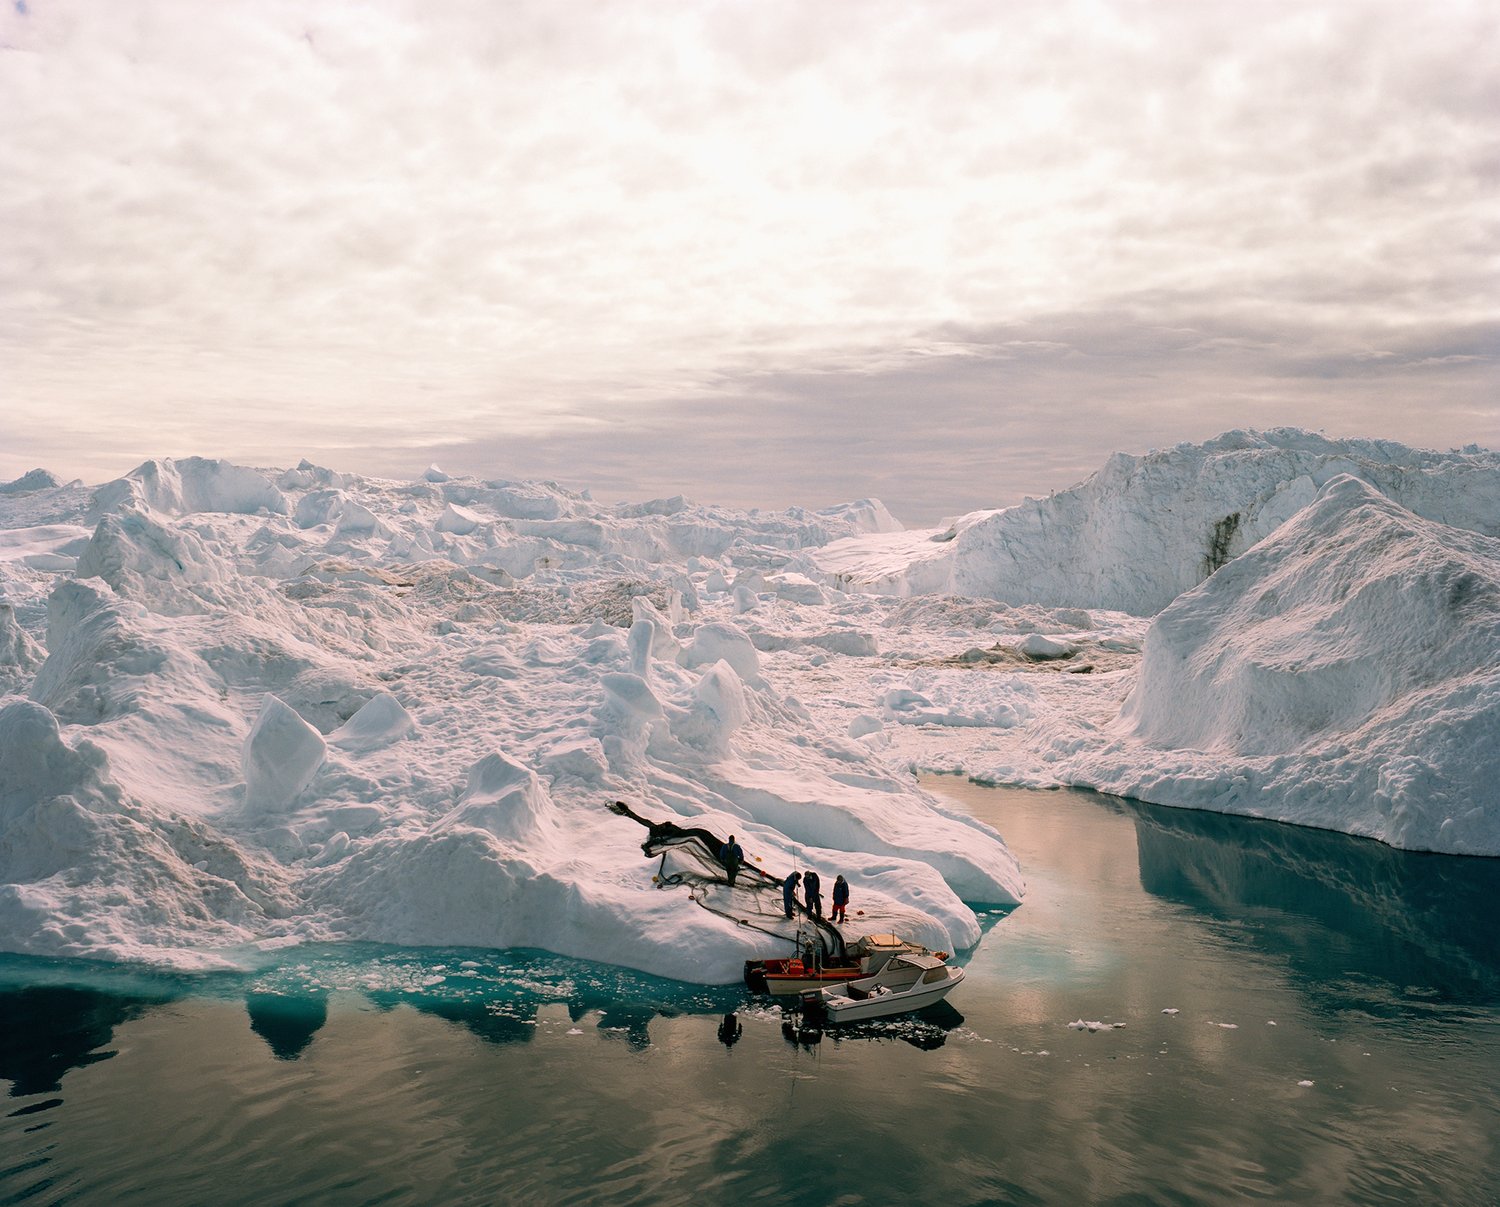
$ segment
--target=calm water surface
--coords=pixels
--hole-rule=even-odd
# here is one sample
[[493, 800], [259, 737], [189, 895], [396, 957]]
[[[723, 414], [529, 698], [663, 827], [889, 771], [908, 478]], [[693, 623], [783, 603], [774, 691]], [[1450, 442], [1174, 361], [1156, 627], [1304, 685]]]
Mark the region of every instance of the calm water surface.
[[[941, 777], [930, 785], [999, 829], [1023, 862], [1030, 892], [1019, 910], [984, 909], [987, 932], [951, 1002], [912, 1020], [870, 1023], [838, 1039], [787, 1036], [779, 1008], [749, 1002], [741, 989], [692, 987], [536, 953], [342, 947], [296, 951], [254, 975], [185, 978], [67, 962], [0, 960], [0, 1203], [684, 1203], [735, 1199], [767, 1203], [1173, 1203], [1234, 1201], [1483, 1204], [1499, 1202], [1500, 1138], [1500, 861], [1410, 855], [1328, 833], [1132, 804], [1082, 793], [988, 789]], [[720, 1016], [739, 1010], [738, 1042], [721, 1043]]]

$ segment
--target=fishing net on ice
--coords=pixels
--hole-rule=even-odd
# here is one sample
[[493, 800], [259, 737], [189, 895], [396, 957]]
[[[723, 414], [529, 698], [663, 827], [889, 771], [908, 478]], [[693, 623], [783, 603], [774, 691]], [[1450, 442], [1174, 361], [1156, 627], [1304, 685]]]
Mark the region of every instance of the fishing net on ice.
[[703, 828], [681, 826], [671, 821], [653, 822], [630, 809], [624, 802], [616, 801], [606, 805], [612, 813], [632, 819], [650, 832], [641, 847], [646, 855], [660, 860], [654, 879], [661, 888], [685, 887], [695, 904], [743, 926], [786, 941], [792, 951], [803, 952], [811, 943], [817, 963], [843, 962], [849, 957], [844, 938], [831, 922], [808, 913], [802, 905], [800, 891], [791, 918], [786, 918], [781, 878], [759, 868], [752, 860], [741, 865], [734, 884], [730, 886], [727, 870], [717, 855], [727, 838]]

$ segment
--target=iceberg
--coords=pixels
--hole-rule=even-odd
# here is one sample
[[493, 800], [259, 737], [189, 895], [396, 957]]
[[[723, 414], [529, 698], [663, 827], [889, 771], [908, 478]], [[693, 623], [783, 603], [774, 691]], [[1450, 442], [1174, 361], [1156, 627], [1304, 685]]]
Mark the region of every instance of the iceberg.
[[978, 904], [1020, 902], [1025, 879], [1002, 837], [921, 787], [915, 769], [1035, 786], [1083, 785], [1142, 799], [1337, 829], [1413, 849], [1500, 854], [1500, 456], [1473, 448], [1449, 455], [1277, 430], [1112, 460], [1088, 481], [1058, 495], [908, 533], [873, 499], [825, 510], [741, 511], [672, 498], [609, 506], [555, 484], [426, 474], [387, 481], [302, 464], [280, 473], [200, 458], [150, 462], [96, 492], [38, 477], [0, 499], [0, 703], [0, 947], [21, 952], [209, 967], [273, 945], [337, 940], [539, 948], [703, 983], [733, 981], [767, 938], [715, 908], [717, 889], [687, 890], [642, 855], [638, 827], [606, 807], [624, 799], [641, 815], [738, 840], [755, 870], [774, 879], [806, 866], [851, 879], [867, 926], [951, 952], [979, 941]]
[[[604, 806], [625, 797], [652, 814], [739, 836], [749, 859], [770, 876], [814, 863], [858, 877], [870, 926], [901, 925], [915, 940], [950, 951], [974, 944], [981, 932], [970, 902], [1018, 902], [1025, 885], [999, 834], [950, 811], [876, 751], [820, 727], [786, 684], [771, 681], [727, 594], [705, 611], [708, 579], [754, 579], [769, 593], [773, 618], [800, 641], [800, 614], [816, 617], [807, 636], [839, 630], [827, 617], [831, 593], [811, 577], [804, 550], [894, 523], [873, 500], [823, 512], [742, 512], [674, 500], [608, 507], [554, 485], [424, 474], [417, 482], [362, 478], [303, 463], [279, 474], [192, 457], [150, 463], [91, 494], [54, 485], [0, 502], [4, 699], [1, 713], [0, 944], [14, 951], [207, 966], [235, 962], [270, 944], [333, 940], [536, 947], [707, 983], [734, 980], [765, 938], [659, 884], [633, 829]], [[47, 506], [49, 527], [29, 524]]]
[[1115, 726], [1121, 740], [1075, 760], [1074, 781], [1152, 802], [1263, 816], [1365, 836], [1407, 849], [1473, 854], [1500, 854], [1500, 540], [1424, 520], [1351, 475], [1329, 481], [1313, 504], [1156, 617], [1147, 635], [1140, 674]]

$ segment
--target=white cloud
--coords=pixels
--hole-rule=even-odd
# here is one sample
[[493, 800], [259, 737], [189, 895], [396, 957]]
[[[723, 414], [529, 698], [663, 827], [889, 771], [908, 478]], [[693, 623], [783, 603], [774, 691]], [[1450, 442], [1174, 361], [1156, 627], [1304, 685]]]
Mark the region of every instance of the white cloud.
[[[991, 362], [1033, 351], [986, 347], [959, 359], [940, 347], [947, 328], [1017, 328], [1050, 315], [1101, 316], [1119, 355], [1169, 384], [1158, 401], [1111, 384], [1109, 350], [1067, 342], [1085, 362], [1054, 378], [1046, 415], [1055, 422], [1075, 407], [1101, 451], [1174, 419], [1203, 381], [1164, 354], [1152, 322], [1114, 323], [1123, 299], [1148, 299], [1177, 324], [1207, 327], [1241, 356], [1214, 361], [1229, 427], [1301, 408], [1310, 427], [1341, 406], [1306, 366], [1447, 324], [1466, 333], [1496, 319], [1490, 211], [1499, 170], [1500, 41], [1489, 7], [1466, 3], [643, 3], [564, 5], [29, 0], [0, 17], [0, 471], [46, 459], [62, 472], [101, 476], [168, 451], [294, 459], [309, 447], [390, 461], [431, 440], [538, 450], [605, 426], [636, 446], [642, 478], [693, 477], [675, 449], [712, 457], [711, 440], [675, 437], [664, 424], [693, 421], [701, 398], [748, 409], [749, 438], [767, 439], [750, 401], [767, 374], [804, 383], [803, 410], [824, 425], [787, 444], [770, 476], [820, 493], [862, 382], [902, 380], [899, 369], [937, 338], [942, 386], [920, 408], [940, 428], [964, 397], [996, 387]], [[1494, 409], [1459, 407], [1429, 442], [1494, 441]], [[1368, 431], [1390, 436], [1411, 397], [1366, 391]], [[1494, 346], [1434, 353], [1456, 375], [1492, 370]], [[1046, 443], [1044, 430], [1017, 424], [983, 431], [1024, 448]], [[910, 447], [893, 406], [882, 457]], [[1284, 407], [1250, 386], [1276, 375]], [[1122, 397], [1108, 415], [1093, 412], [1101, 391]], [[953, 479], [944, 473], [926, 485], [931, 502]], [[882, 431], [861, 423], [859, 439], [881, 445]]]

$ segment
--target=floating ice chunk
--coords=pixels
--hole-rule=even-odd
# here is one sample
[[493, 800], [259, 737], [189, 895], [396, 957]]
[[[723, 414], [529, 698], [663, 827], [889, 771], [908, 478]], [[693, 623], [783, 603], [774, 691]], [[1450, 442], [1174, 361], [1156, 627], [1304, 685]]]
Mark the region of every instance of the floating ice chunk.
[[352, 843], [348, 833], [343, 831], [338, 831], [331, 836], [317, 854], [314, 860], [315, 865], [322, 866], [335, 862], [349, 853], [352, 847]]
[[337, 489], [325, 489], [310, 492], [298, 501], [292, 518], [298, 527], [304, 529], [334, 522], [340, 515], [347, 499], [343, 492]]
[[690, 669], [722, 660], [728, 663], [742, 680], [757, 685], [761, 679], [759, 655], [749, 636], [742, 629], [728, 623], [716, 622], [699, 626], [694, 632], [692, 640], [682, 653], [682, 663]]
[[628, 638], [628, 646], [631, 672], [645, 679], [649, 675], [653, 648], [657, 627], [651, 619], [642, 618], [635, 621], [630, 628]]
[[366, 803], [345, 805], [329, 809], [323, 815], [324, 821], [348, 833], [364, 833], [381, 822], [384, 816], [384, 811], [379, 805]]
[[781, 574], [768, 576], [765, 581], [767, 589], [774, 591], [778, 598], [799, 604], [820, 605], [827, 603], [827, 595], [821, 586], [804, 575], [796, 573], [789, 572]]
[[42, 664], [46, 654], [41, 647], [20, 625], [16, 618], [14, 608], [8, 603], [0, 602], [0, 674], [10, 668], [24, 672], [33, 671]]
[[606, 704], [620, 720], [642, 722], [662, 715], [661, 704], [649, 685], [639, 675], [620, 672], [604, 674], [600, 681], [606, 693]]
[[1069, 643], [1046, 637], [1039, 633], [1031, 633], [1018, 643], [1016, 650], [1029, 659], [1040, 661], [1061, 659], [1076, 652], [1076, 647]]
[[841, 628], [822, 633], [810, 634], [804, 639], [806, 644], [832, 653], [854, 657], [869, 657], [879, 654], [879, 644], [875, 634], [852, 628]]
[[561, 742], [547, 751], [541, 759], [541, 767], [554, 778], [570, 777], [590, 783], [600, 782], [608, 768], [602, 745], [595, 737], [585, 737]]
[[1169, 1008], [1171, 1007], [1162, 1009], [1161, 1013], [1166, 1015], [1173, 1016], [1177, 1015], [1180, 1012], [1178, 1008]]
[[257, 471], [221, 460], [192, 457], [180, 459], [148, 460], [123, 477], [100, 487], [94, 494], [90, 515], [94, 518], [122, 507], [148, 508], [167, 515], [178, 516], [196, 513], [287, 514], [290, 508], [285, 497], [272, 482]]
[[909, 688], [897, 687], [889, 690], [881, 697], [882, 706], [894, 712], [907, 711], [915, 709], [930, 709], [933, 703], [926, 695]]
[[45, 489], [55, 488], [63, 483], [46, 469], [36, 468], [9, 482], [0, 485], [0, 495], [17, 495]]
[[12, 812], [37, 801], [73, 793], [94, 768], [94, 764], [63, 742], [56, 717], [45, 706], [27, 701], [16, 701], [0, 710], [0, 832], [12, 821]]
[[168, 526], [146, 512], [130, 509], [103, 517], [77, 562], [76, 575], [80, 578], [101, 578], [121, 596], [139, 600], [152, 610], [173, 616], [206, 611], [209, 602], [224, 602], [215, 588], [232, 577], [232, 571], [192, 530]]
[[408, 736], [415, 730], [415, 721], [395, 697], [387, 693], [380, 693], [367, 701], [348, 721], [329, 736], [328, 743], [346, 750], [358, 752], [373, 750], [390, 744]]
[[242, 764], [246, 785], [246, 804], [255, 809], [278, 810], [288, 807], [309, 785], [326, 757], [325, 739], [294, 710], [272, 693], [264, 697], [261, 710], [245, 742]]
[[1103, 1030], [1120, 1029], [1126, 1026], [1125, 1022], [1107, 1023], [1096, 1020], [1087, 1021], [1080, 1018], [1068, 1024], [1068, 1029], [1085, 1030], [1091, 1033]]
[[683, 495], [679, 494], [668, 498], [659, 498], [640, 503], [621, 505], [616, 508], [616, 514], [624, 518], [637, 518], [647, 516], [669, 516], [679, 514], [691, 505]]
[[373, 512], [362, 504], [347, 499], [340, 510], [335, 528], [336, 535], [361, 534], [365, 535], [389, 537], [395, 533]]
[[631, 599], [632, 622], [650, 621], [654, 627], [652, 642], [652, 656], [660, 660], [676, 661], [682, 648], [673, 634], [673, 626], [681, 622], [684, 616], [681, 595], [674, 590], [669, 594], [665, 610], [659, 608], [644, 596], [636, 596]]
[[501, 753], [491, 753], [471, 767], [461, 803], [433, 826], [433, 834], [442, 833], [464, 827], [481, 830], [510, 842], [535, 844], [555, 830], [552, 801], [537, 775], [531, 770]]
[[434, 524], [435, 530], [460, 535], [472, 533], [484, 523], [483, 518], [476, 513], [457, 504], [449, 503]]
[[734, 734], [744, 723], [748, 711], [743, 684], [729, 663], [721, 660], [707, 669], [693, 689], [690, 706], [685, 714], [674, 718], [671, 731], [678, 738], [697, 748], [713, 754], [725, 753]]
[[507, 680], [514, 679], [523, 674], [525, 667], [506, 649], [498, 645], [479, 647], [464, 657], [461, 662], [462, 669], [471, 674]]
[[103, 747], [82, 739], [74, 750], [63, 742], [55, 718], [41, 705], [19, 700], [0, 710], [0, 864], [6, 883], [0, 891], [0, 935], [7, 950], [51, 955], [152, 960], [173, 953], [179, 963], [205, 965], [223, 962], [208, 952], [187, 955], [184, 946], [248, 942], [266, 921], [264, 910], [275, 899], [274, 913], [282, 916], [290, 906], [279, 872], [262, 860], [251, 860], [230, 840], [183, 816], [164, 816], [132, 799], [110, 775]]
[[852, 525], [858, 532], [877, 533], [903, 532], [903, 526], [889, 511], [880, 500], [867, 498], [819, 510], [817, 515]]
[[1297, 1085], [1302, 1088], [1312, 1088], [1315, 1084], [1314, 1080], [1307, 1079], [1302, 1079], [1297, 1082]]
[[347, 484], [344, 475], [325, 467], [317, 466], [303, 458], [295, 468], [285, 471], [277, 480], [278, 486], [284, 490], [300, 489], [305, 490], [317, 487], [341, 489]]

